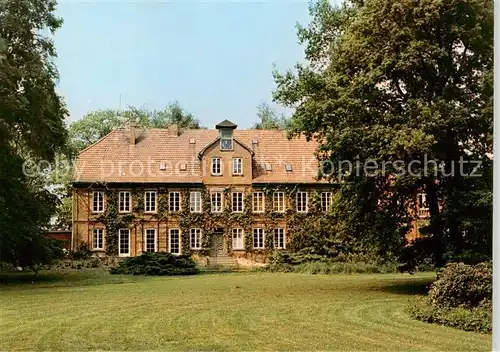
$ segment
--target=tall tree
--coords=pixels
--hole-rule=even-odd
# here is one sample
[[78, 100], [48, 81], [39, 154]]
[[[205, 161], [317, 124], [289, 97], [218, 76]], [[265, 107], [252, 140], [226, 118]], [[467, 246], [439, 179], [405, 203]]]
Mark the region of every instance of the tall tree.
[[74, 155], [82, 150], [86, 147], [96, 142], [112, 131], [114, 129], [121, 126], [125, 123], [123, 117], [115, 110], [107, 109], [88, 112], [83, 118], [72, 123], [69, 127], [69, 139], [72, 153]]
[[139, 107], [129, 106], [126, 110], [122, 111], [110, 109], [106, 109], [88, 112], [83, 118], [72, 123], [69, 127], [69, 137], [72, 154], [73, 157], [84, 148], [96, 142], [115, 129], [130, 124], [134, 125], [141, 128], [165, 128], [171, 125], [175, 124], [181, 129], [196, 129], [201, 128], [198, 120], [190, 113], [181, 108], [177, 101], [168, 105], [162, 110], [150, 110], [145, 107]]
[[23, 266], [32, 266], [50, 259], [51, 253], [48, 242], [41, 234], [54, 209], [55, 199], [43, 186], [43, 182], [36, 172], [28, 176], [30, 169], [22, 165], [28, 160], [32, 165], [38, 165], [40, 161], [52, 161], [56, 152], [60, 151], [65, 147], [66, 135], [64, 120], [67, 113], [62, 100], [55, 91], [55, 83], [58, 77], [54, 64], [55, 50], [52, 40], [42, 34], [44, 30], [55, 31], [61, 26], [62, 20], [54, 15], [56, 2], [52, 0], [35, 0], [31, 1], [5, 0], [0, 3], [0, 106], [0, 185], [0, 253], [0, 260]]
[[255, 129], [281, 129], [285, 130], [288, 126], [288, 121], [284, 115], [285, 114], [279, 114], [276, 110], [269, 106], [269, 104], [263, 102], [257, 106], [257, 115], [260, 121], [256, 123], [253, 127]]
[[186, 111], [181, 107], [177, 101], [176, 101], [166, 106], [163, 110], [157, 111], [153, 111], [151, 115], [152, 127], [163, 128], [175, 124], [181, 129], [197, 129], [202, 128], [198, 119], [192, 114]]
[[[489, 185], [489, 160], [486, 155], [492, 148], [493, 2], [486, 0], [453, 0], [431, 1], [393, 0], [368, 0], [347, 2], [340, 8], [333, 7], [325, 0], [311, 5], [312, 21], [308, 28], [299, 27], [299, 39], [306, 44], [306, 58], [310, 64], [297, 66], [297, 73], [274, 74], [278, 87], [275, 93], [275, 99], [285, 105], [295, 108], [292, 124], [295, 132], [320, 141], [324, 157], [333, 161], [335, 166], [342, 160], [362, 163], [371, 160], [380, 164], [400, 160], [409, 165], [424, 165], [425, 160], [434, 160], [437, 164], [427, 164], [427, 173], [398, 175], [393, 163], [384, 170], [395, 176], [389, 182], [392, 186], [390, 192], [378, 192], [379, 196], [402, 194], [407, 197], [420, 188], [425, 190], [431, 216], [428, 231], [431, 237], [435, 263], [442, 264], [445, 251], [459, 252], [465, 250], [464, 225], [456, 214], [464, 211], [461, 190], [481, 185], [487, 193]], [[482, 180], [461, 176], [457, 166], [460, 158], [468, 161], [481, 160], [485, 166]], [[351, 175], [351, 180], [366, 183], [371, 182], [376, 178], [358, 177]], [[376, 181], [388, 180], [387, 174]], [[464, 170], [471, 171], [470, 164]], [[490, 217], [488, 210], [483, 216]]]

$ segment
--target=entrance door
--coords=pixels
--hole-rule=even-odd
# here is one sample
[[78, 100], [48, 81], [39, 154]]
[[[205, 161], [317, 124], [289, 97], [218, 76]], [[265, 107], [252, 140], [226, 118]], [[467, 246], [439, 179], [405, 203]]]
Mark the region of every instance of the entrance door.
[[218, 256], [225, 256], [226, 254], [224, 248], [224, 243], [223, 232], [221, 231], [216, 231], [212, 236], [212, 247], [211, 256], [217, 257]]

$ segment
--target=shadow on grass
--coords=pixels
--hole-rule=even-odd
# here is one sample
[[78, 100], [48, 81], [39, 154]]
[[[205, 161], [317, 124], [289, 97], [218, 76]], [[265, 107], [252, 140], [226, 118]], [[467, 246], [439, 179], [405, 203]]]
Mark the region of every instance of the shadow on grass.
[[409, 279], [402, 282], [395, 282], [379, 288], [379, 290], [390, 293], [406, 295], [427, 295], [429, 288], [430, 284], [436, 279], [432, 278], [415, 278], [413, 279]]
[[78, 271], [76, 270], [64, 270], [58, 271], [54, 270], [46, 271], [42, 271], [37, 274], [33, 272], [0, 272], [0, 289], [17, 288], [28, 288], [80, 286], [95, 285], [124, 283], [138, 281], [137, 277], [118, 275], [110, 275], [106, 270], [92, 269]]
[[43, 283], [54, 283], [59, 282], [64, 280], [63, 275], [47, 274], [36, 274], [32, 272], [26, 273], [0, 273], [0, 285], [11, 285], [22, 284]]

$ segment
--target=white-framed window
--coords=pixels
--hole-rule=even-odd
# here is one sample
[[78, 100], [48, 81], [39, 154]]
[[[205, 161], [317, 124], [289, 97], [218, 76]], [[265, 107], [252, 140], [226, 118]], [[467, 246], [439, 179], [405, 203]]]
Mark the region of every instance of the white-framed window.
[[233, 158], [232, 161], [232, 174], [235, 175], [242, 175], [243, 173], [243, 159], [241, 158]]
[[119, 256], [123, 257], [127, 257], [130, 256], [130, 230], [128, 229], [119, 229], [118, 247], [119, 253], [118, 251]]
[[233, 148], [233, 142], [232, 133], [233, 135], [232, 129], [221, 129], [220, 132], [221, 139], [220, 140], [220, 149], [223, 150], [232, 150]]
[[190, 243], [191, 249], [201, 249], [201, 239], [202, 233], [200, 228], [194, 228], [190, 229]]
[[103, 239], [104, 229], [102, 228], [93, 228], [92, 233], [92, 249], [95, 250], [102, 250], [104, 249], [103, 244]]
[[190, 212], [193, 213], [200, 213], [202, 210], [201, 191], [193, 191], [191, 192], [190, 193]]
[[323, 212], [327, 212], [330, 210], [332, 202], [332, 192], [322, 192], [321, 195], [321, 208]]
[[100, 191], [94, 191], [92, 194], [92, 212], [96, 213], [100, 213], [104, 212], [104, 192]]
[[308, 211], [308, 193], [303, 191], [299, 191], [296, 195], [296, 208], [297, 212], [304, 213]]
[[264, 193], [262, 192], [253, 192], [252, 198], [253, 212], [256, 213], [260, 213], [264, 212], [265, 207], [264, 203], [265, 203], [264, 197]]
[[273, 195], [273, 208], [275, 212], [284, 212], [285, 210], [285, 196], [284, 192], [274, 192]]
[[243, 229], [241, 228], [233, 228], [232, 231], [232, 248], [235, 249], [244, 249], [243, 234]]
[[155, 191], [147, 191], [145, 192], [144, 203], [144, 211], [150, 213], [156, 212], [157, 204], [157, 192]]
[[127, 213], [131, 212], [131, 193], [128, 191], [120, 191], [119, 194], [119, 212], [122, 213]]
[[169, 211], [172, 212], [176, 212], [180, 211], [180, 192], [169, 192]]
[[180, 240], [180, 229], [171, 229], [170, 228], [169, 233], [168, 251], [173, 254], [177, 254], [177, 255], [181, 253]]
[[221, 159], [218, 157], [213, 157], [212, 159], [212, 163], [211, 167], [212, 175], [214, 175], [218, 176], [222, 175], [221, 164]]
[[281, 249], [285, 248], [285, 232], [283, 228], [277, 228], [275, 229], [274, 230], [274, 248]]
[[256, 249], [260, 249], [264, 248], [264, 229], [262, 228], [254, 228], [253, 231], [253, 248]]
[[243, 192], [233, 192], [232, 195], [232, 211], [235, 212], [243, 212]]
[[417, 195], [417, 205], [419, 210], [429, 210], [428, 205], [425, 193], [420, 193], [418, 194]]
[[157, 234], [156, 229], [151, 228], [149, 229], [145, 229], [144, 248], [144, 252], [156, 252], [157, 250]]
[[212, 192], [211, 195], [211, 212], [214, 213], [219, 213], [223, 211], [223, 193], [221, 192]]

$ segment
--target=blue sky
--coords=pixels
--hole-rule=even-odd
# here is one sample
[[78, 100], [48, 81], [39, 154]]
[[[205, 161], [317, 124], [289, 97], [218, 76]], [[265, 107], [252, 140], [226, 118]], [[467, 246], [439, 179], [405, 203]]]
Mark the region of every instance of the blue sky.
[[256, 106], [261, 102], [270, 102], [275, 85], [272, 76], [273, 64], [283, 71], [303, 60], [303, 49], [297, 42], [295, 23], [308, 24], [308, 2], [258, 2], [242, 1], [238, 2], [178, 1], [174, 2], [144, 1], [96, 1], [88, 2], [59, 0], [58, 13], [64, 20], [64, 25], [54, 36], [58, 55], [57, 64], [60, 75], [58, 90], [64, 97], [71, 114], [70, 122], [80, 118], [88, 111], [104, 108], [118, 108], [121, 94], [122, 108], [128, 105], [145, 106], [151, 109], [159, 109], [177, 99], [182, 107], [196, 115], [205, 126], [210, 127], [227, 118], [246, 129], [256, 122]]

